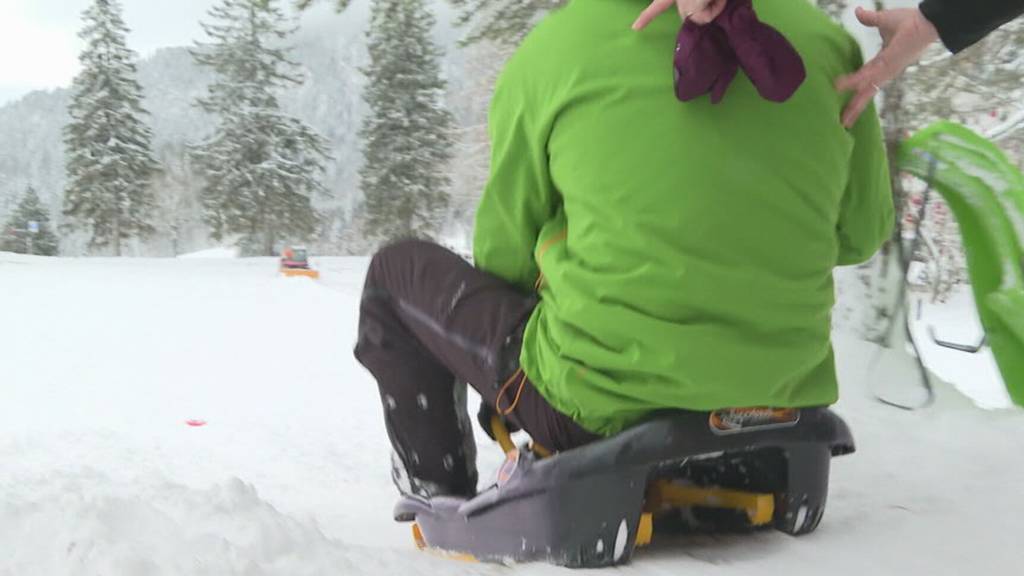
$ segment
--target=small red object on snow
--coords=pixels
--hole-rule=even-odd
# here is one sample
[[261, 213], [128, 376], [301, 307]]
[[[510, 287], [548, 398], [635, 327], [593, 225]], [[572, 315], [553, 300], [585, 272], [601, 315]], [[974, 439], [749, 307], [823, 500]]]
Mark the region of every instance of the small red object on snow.
[[188, 426], [193, 427], [203, 427], [208, 423], [204, 420], [200, 420], [192, 419], [185, 422]]

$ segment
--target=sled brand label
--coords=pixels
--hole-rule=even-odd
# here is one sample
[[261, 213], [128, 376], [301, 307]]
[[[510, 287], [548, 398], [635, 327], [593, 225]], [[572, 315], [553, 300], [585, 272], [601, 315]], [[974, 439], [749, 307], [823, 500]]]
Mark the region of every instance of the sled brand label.
[[769, 429], [795, 426], [799, 421], [801, 411], [794, 409], [752, 408], [716, 410], [709, 417], [709, 426], [712, 432], [719, 435], [754, 432]]

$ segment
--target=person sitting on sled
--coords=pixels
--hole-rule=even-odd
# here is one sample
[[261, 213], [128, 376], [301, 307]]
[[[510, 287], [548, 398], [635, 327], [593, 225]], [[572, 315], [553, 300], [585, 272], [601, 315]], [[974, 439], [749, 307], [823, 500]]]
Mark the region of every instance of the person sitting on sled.
[[474, 246], [475, 267], [444, 248], [425, 241], [403, 241], [378, 251], [368, 268], [355, 355], [377, 380], [395, 456], [394, 478], [404, 494], [469, 496], [476, 491], [475, 447], [466, 407], [465, 382], [480, 394], [484, 412], [495, 411], [550, 451], [564, 451], [617, 433], [662, 409], [705, 411], [736, 407], [808, 407], [834, 404], [838, 394], [830, 332], [834, 267], [867, 261], [888, 238], [894, 222], [889, 175], [879, 122], [873, 109], [848, 131], [839, 122], [845, 99], [834, 91], [833, 79], [860, 68], [862, 58], [856, 42], [808, 2], [729, 0], [720, 16], [704, 27], [665, 16], [640, 33], [629, 30], [641, 3], [631, 0], [575, 0], [547, 17], [520, 46], [499, 79], [489, 116], [492, 153], [491, 175], [477, 213]]
[[309, 264], [307, 252], [305, 248], [297, 248], [287, 247], [282, 253], [280, 260], [280, 266], [284, 269], [309, 269]]

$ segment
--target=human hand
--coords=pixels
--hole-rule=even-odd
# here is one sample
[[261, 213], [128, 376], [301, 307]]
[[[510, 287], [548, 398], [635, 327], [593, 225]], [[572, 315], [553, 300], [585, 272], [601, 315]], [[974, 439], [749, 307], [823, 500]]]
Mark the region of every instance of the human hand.
[[899, 76], [910, 65], [917, 62], [927, 47], [939, 39], [939, 35], [934, 25], [916, 8], [896, 9], [873, 11], [857, 8], [856, 16], [863, 25], [878, 29], [883, 39], [883, 50], [858, 71], [837, 79], [836, 88], [841, 92], [855, 92], [854, 96], [842, 114], [842, 123], [847, 128], [851, 128], [881, 88]]
[[654, 0], [641, 14], [631, 27], [635, 30], [641, 30], [657, 17], [669, 9], [672, 5], [676, 5], [681, 19], [689, 19], [698, 24], [704, 25], [715, 19], [723, 10], [728, 0]]

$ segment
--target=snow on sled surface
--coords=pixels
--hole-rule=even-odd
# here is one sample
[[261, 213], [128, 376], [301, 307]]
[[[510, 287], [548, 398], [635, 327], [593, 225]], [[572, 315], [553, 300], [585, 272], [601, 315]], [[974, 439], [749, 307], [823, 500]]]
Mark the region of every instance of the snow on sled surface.
[[[50, 259], [0, 254], [0, 571], [0, 576], [128, 574], [167, 575], [506, 574], [506, 568], [455, 562], [415, 551], [407, 526], [393, 523], [389, 514], [396, 499], [388, 473], [388, 446], [374, 383], [351, 357], [366, 259], [318, 258], [322, 282], [298, 282], [279, 277], [275, 259], [204, 260]], [[850, 423], [859, 453], [834, 461], [829, 509], [818, 532], [800, 540], [770, 531], [752, 535], [661, 538], [618, 573], [720, 575], [771, 574], [808, 575], [1017, 573], [1019, 535], [1024, 525], [1024, 463], [1018, 447], [1024, 431], [1024, 412], [980, 410], [950, 387], [940, 386], [938, 406], [910, 414], [871, 401], [866, 380], [875, 348], [843, 334], [836, 336], [844, 399], [835, 409]], [[885, 378], [914, 378], [913, 360], [893, 352]], [[481, 440], [481, 475], [486, 479], [501, 461], [500, 449]], [[565, 574], [543, 564], [516, 567], [517, 575]]]

